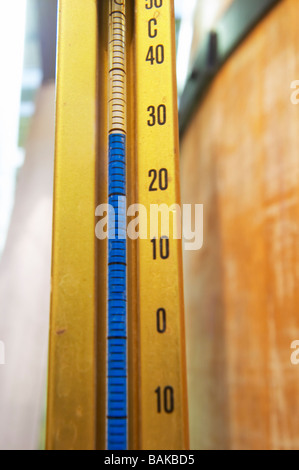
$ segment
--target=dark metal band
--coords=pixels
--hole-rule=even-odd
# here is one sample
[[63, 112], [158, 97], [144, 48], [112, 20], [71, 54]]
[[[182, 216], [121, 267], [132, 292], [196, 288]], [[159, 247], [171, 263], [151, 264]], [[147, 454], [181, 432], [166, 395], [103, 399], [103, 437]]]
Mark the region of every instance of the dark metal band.
[[191, 73], [185, 87], [180, 103], [179, 115], [180, 131], [181, 138], [186, 129], [191, 118], [205, 92], [220, 69], [249, 33], [280, 0], [235, 0], [228, 9], [215, 27], [212, 32], [208, 33], [200, 48]]

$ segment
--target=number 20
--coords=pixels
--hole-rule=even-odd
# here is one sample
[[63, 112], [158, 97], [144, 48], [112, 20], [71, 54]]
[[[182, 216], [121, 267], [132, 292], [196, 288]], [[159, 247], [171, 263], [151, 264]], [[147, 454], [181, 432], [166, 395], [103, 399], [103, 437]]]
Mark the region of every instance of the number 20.
[[168, 386], [163, 389], [163, 394], [160, 386], [154, 391], [157, 395], [157, 412], [160, 413], [164, 411], [169, 414], [174, 412], [174, 391], [173, 387], [169, 386]]

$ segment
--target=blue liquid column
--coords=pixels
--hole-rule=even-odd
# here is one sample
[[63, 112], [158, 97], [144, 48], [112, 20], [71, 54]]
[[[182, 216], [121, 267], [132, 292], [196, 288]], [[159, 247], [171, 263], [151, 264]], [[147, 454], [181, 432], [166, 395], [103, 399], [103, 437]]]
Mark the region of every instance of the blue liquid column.
[[110, 134], [109, 139], [109, 194], [108, 201], [111, 208], [109, 216], [108, 230], [109, 234], [108, 247], [108, 369], [107, 430], [107, 450], [127, 450], [127, 444], [127, 280], [126, 215], [126, 138], [124, 134]]

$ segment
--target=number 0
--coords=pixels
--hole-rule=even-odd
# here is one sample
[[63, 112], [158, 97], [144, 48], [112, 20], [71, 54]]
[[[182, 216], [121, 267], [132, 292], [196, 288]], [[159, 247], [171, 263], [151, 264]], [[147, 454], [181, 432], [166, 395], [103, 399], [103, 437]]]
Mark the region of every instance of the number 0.
[[156, 125], [156, 123], [161, 126], [165, 125], [167, 120], [167, 112], [166, 105], [162, 104], [161, 103], [156, 110], [155, 106], [150, 106], [146, 109], [149, 113], [150, 118], [152, 118], [147, 121], [148, 126], [152, 127]]

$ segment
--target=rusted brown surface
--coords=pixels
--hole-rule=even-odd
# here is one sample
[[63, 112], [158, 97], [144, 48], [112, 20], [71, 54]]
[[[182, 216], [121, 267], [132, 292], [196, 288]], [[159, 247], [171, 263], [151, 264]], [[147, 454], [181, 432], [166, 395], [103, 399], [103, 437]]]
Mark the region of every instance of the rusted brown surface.
[[299, 338], [299, 105], [292, 105], [290, 83], [299, 78], [299, 0], [284, 0], [265, 18], [238, 49], [218, 75], [185, 134], [182, 144], [182, 194], [184, 203], [204, 203], [204, 246], [200, 252], [185, 252], [185, 275], [191, 440], [192, 448], [217, 449], [299, 449], [299, 366], [291, 365], [291, 342]]

